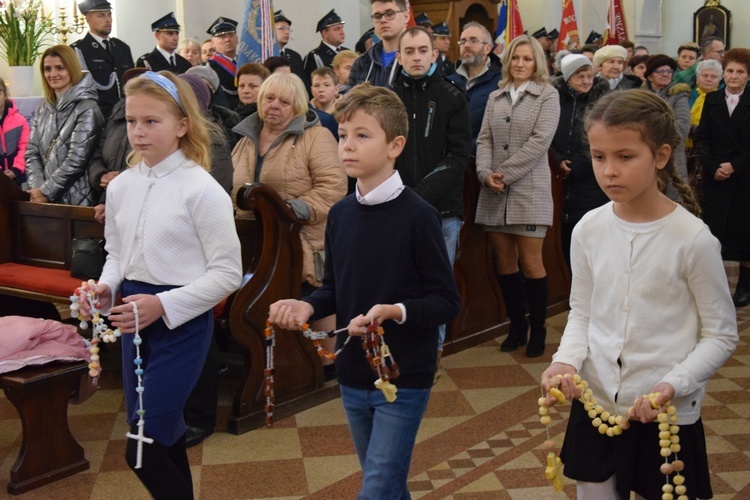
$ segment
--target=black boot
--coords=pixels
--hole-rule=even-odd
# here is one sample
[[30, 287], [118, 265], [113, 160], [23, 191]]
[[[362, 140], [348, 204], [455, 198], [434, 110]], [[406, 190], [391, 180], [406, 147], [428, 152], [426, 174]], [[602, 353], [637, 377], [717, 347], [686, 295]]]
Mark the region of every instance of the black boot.
[[529, 344], [526, 349], [526, 354], [528, 358], [538, 357], [543, 354], [545, 349], [546, 331], [545, 323], [548, 297], [548, 280], [546, 276], [544, 278], [534, 279], [525, 278], [527, 303], [529, 310], [530, 336]]
[[737, 284], [733, 298], [734, 305], [737, 307], [743, 307], [750, 304], [750, 267], [746, 267], [741, 265], [739, 267], [739, 275]]
[[506, 352], [511, 352], [516, 350], [521, 346], [526, 345], [527, 341], [528, 324], [525, 314], [525, 301], [523, 295], [523, 279], [520, 272], [507, 275], [498, 275], [498, 280], [506, 308], [510, 321], [509, 333], [506, 339], [501, 345], [501, 351]]

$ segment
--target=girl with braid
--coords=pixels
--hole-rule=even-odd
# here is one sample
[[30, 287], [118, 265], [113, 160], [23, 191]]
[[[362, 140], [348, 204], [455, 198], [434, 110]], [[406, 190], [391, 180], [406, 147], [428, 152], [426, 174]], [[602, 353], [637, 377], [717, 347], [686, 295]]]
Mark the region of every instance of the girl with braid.
[[[573, 281], [570, 297], [571, 312], [559, 348], [541, 379], [550, 405], [556, 400], [549, 396], [550, 378], [578, 373], [589, 385], [601, 406], [612, 415], [624, 415], [633, 406], [631, 429], [618, 436], [601, 435], [579, 400], [573, 403], [561, 455], [566, 476], [577, 481], [578, 499], [629, 498], [632, 491], [639, 498], [661, 498], [665, 477], [660, 471], [658, 414], [669, 402], [677, 408], [680, 452], [688, 498], [712, 498], [704, 432], [700, 414], [707, 381], [732, 353], [738, 340], [736, 316], [721, 258], [719, 242], [697, 216], [699, 210], [691, 191], [675, 171], [674, 152], [682, 143], [671, 108], [662, 98], [643, 90], [610, 93], [599, 100], [585, 120], [595, 177], [611, 202], [586, 214], [573, 230], [571, 253]], [[563, 378], [559, 388], [570, 400], [582, 396], [570, 378]], [[668, 198], [660, 188], [671, 182], [682, 196], [682, 207]], [[644, 394], [658, 393], [655, 409]]]

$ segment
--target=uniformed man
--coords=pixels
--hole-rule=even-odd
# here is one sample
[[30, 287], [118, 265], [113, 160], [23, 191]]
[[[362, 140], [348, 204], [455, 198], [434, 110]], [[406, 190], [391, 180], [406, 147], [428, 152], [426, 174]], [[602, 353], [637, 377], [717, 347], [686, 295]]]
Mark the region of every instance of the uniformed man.
[[89, 31], [85, 37], [70, 45], [75, 50], [85, 71], [89, 71], [95, 82], [97, 89], [99, 106], [106, 120], [109, 116], [113, 107], [124, 93], [121, 85], [122, 77], [125, 71], [134, 67], [133, 60], [129, 46], [117, 38], [111, 37], [112, 23], [111, 4], [106, 0], [85, 0], [77, 5], [84, 16], [89, 27]]
[[292, 22], [283, 14], [282, 10], [274, 12], [274, 18], [277, 38], [280, 50], [280, 56], [289, 60], [292, 73], [297, 74], [304, 82], [304, 69], [303, 60], [300, 54], [291, 49], [287, 48], [292, 30], [291, 28]]
[[455, 72], [455, 65], [447, 56], [447, 52], [450, 48], [451, 42], [451, 33], [445, 21], [432, 26], [432, 33], [434, 40], [434, 47], [440, 52], [436, 62], [445, 76], [449, 76]]
[[311, 89], [311, 75], [314, 70], [322, 66], [332, 67], [333, 59], [339, 51], [348, 49], [342, 45], [345, 39], [344, 22], [333, 9], [318, 21], [316, 32], [320, 32], [322, 40], [319, 46], [309, 52], [304, 59], [304, 71], [306, 88]]
[[414, 20], [416, 25], [421, 27], [428, 31], [431, 35], [433, 32], [432, 24], [426, 12], [422, 12], [421, 14], [415, 16]]
[[177, 74], [182, 74], [192, 67], [191, 63], [177, 53], [176, 49], [179, 43], [180, 26], [177, 21], [173, 12], [171, 12], [153, 23], [151, 27], [157, 42], [157, 44], [154, 50], [139, 57], [136, 63], [136, 67], [144, 67], [152, 71], [158, 71], [167, 70]]
[[219, 76], [220, 84], [226, 96], [230, 109], [235, 109], [239, 103], [237, 88], [235, 84], [237, 48], [238, 42], [238, 38], [236, 32], [238, 23], [230, 18], [220, 17], [215, 20], [207, 31], [212, 36], [212, 40], [216, 53], [209, 59], [208, 64]]

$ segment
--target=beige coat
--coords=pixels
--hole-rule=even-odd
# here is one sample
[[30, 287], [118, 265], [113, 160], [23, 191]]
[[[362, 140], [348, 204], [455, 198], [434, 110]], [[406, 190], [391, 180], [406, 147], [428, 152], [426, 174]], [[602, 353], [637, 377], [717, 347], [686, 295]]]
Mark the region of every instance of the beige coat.
[[[310, 212], [300, 231], [303, 251], [303, 280], [318, 287], [322, 276], [315, 276], [315, 253], [323, 257], [325, 225], [329, 208], [347, 194], [347, 177], [338, 157], [337, 144], [329, 131], [320, 125], [316, 116], [311, 122], [301, 116], [294, 119], [287, 128], [271, 146], [264, 159], [258, 181], [276, 190], [282, 199], [290, 203], [298, 216], [304, 219], [305, 206]], [[233, 150], [232, 157], [234, 168], [233, 187], [233, 199], [236, 200], [236, 193], [244, 184], [255, 182], [255, 172], [257, 143], [262, 123], [255, 113], [232, 129], [243, 136]]]
[[[547, 154], [558, 125], [560, 109], [558, 92], [549, 84], [542, 84], [531, 81], [512, 107], [510, 96], [510, 83], [489, 95], [481, 129], [477, 141], [476, 167], [479, 180], [482, 185], [475, 219], [478, 224], [496, 226], [521, 224], [550, 226], [553, 222], [553, 203], [551, 191], [551, 178]], [[484, 180], [492, 172], [503, 173], [506, 188], [502, 193], [496, 193], [485, 187]]]

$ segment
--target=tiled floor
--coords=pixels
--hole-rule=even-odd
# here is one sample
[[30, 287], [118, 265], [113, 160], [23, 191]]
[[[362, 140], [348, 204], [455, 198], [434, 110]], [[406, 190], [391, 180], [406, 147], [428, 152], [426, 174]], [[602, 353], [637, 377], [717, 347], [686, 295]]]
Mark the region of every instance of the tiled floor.
[[[521, 351], [509, 354], [500, 352], [496, 340], [445, 358], [445, 374], [433, 390], [427, 413], [421, 427], [411, 467], [409, 485], [413, 498], [494, 499], [530, 499], [575, 497], [575, 487], [568, 481], [563, 494], [555, 495], [544, 477], [545, 454], [543, 445], [546, 435], [536, 417], [539, 375], [548, 364], [565, 325], [566, 313], [549, 319], [548, 349], [544, 357], [528, 360]], [[237, 436], [220, 431], [189, 451], [197, 499], [296, 498], [331, 499], [354, 498], [362, 478], [339, 399], [334, 400], [276, 423], [273, 429], [261, 429]], [[73, 433], [85, 449], [92, 469], [22, 495], [28, 499], [145, 499], [149, 496], [123, 461], [126, 428], [123, 411], [123, 398], [116, 375], [104, 378], [102, 390], [81, 406], [70, 407], [69, 418]], [[741, 337], [735, 354], [709, 383], [703, 410], [714, 493], [717, 499], [750, 498], [750, 312], [750, 307], [737, 311]], [[0, 395], [0, 478], [6, 482], [21, 442], [20, 423], [11, 404]], [[231, 375], [223, 380], [221, 426], [228, 416], [233, 380]], [[556, 441], [561, 442], [565, 426], [564, 415], [556, 413], [550, 430]]]

